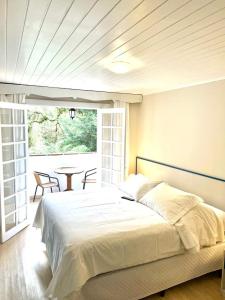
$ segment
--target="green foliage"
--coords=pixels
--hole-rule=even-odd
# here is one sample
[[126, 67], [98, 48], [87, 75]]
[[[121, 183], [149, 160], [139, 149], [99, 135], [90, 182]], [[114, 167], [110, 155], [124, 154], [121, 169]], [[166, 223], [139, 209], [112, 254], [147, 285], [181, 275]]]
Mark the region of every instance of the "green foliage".
[[84, 110], [80, 109], [76, 111], [75, 119], [71, 120], [69, 117], [69, 110], [65, 108], [36, 108], [28, 111], [28, 124], [29, 144], [30, 154], [37, 154], [64, 153], [92, 152], [96, 151], [97, 133], [97, 114], [96, 110]]

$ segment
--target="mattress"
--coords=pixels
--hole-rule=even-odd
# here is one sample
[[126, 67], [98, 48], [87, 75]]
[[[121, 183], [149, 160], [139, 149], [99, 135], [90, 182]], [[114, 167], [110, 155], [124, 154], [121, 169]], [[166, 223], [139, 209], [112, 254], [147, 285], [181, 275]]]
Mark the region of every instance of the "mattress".
[[217, 245], [201, 249], [200, 252], [194, 254], [190, 253], [183, 254], [167, 258], [146, 264], [130, 268], [99, 275], [89, 280], [79, 293], [73, 293], [64, 299], [67, 300], [132, 300], [137, 300], [148, 296], [158, 292], [200, 276], [217, 270], [222, 269], [224, 252], [225, 248], [225, 243], [218, 243]]

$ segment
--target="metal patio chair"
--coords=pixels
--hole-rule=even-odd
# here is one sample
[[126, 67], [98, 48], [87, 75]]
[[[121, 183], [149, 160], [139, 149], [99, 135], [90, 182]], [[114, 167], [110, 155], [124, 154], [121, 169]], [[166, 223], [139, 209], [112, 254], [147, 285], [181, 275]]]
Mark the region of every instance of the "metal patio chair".
[[[38, 187], [41, 187], [42, 189], [42, 197], [44, 193], [44, 191], [46, 188], [50, 188], [52, 193], [53, 191], [53, 187], [57, 187], [60, 192], [60, 187], [58, 178], [50, 176], [51, 175], [41, 172], [35, 171], [33, 172], [36, 182], [35, 194], [34, 195], [33, 201], [34, 203]], [[48, 178], [48, 182], [42, 182], [41, 176], [42, 177]]]
[[92, 168], [94, 169], [87, 170], [85, 173], [84, 177], [82, 181], [83, 185], [83, 189], [85, 189], [86, 185], [86, 183], [96, 183], [96, 178], [88, 178], [91, 176], [97, 173], [97, 168]]

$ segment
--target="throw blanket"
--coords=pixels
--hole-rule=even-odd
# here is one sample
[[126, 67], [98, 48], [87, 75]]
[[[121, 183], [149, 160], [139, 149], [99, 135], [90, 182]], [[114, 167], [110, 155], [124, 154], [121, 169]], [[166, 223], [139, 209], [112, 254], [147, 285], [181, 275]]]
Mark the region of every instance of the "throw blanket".
[[201, 247], [210, 246], [215, 245], [219, 240], [220, 242], [224, 241], [224, 230], [223, 219], [218, 217], [213, 210], [206, 206], [201, 204], [199, 204], [193, 208], [178, 221], [175, 226], [179, 233], [181, 239], [184, 245], [185, 249], [194, 252], [199, 251]]

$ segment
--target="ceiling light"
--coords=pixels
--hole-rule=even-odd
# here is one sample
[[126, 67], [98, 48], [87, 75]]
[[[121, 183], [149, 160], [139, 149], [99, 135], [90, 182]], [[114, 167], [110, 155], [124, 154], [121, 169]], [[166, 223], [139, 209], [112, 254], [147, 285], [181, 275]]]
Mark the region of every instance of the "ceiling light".
[[116, 61], [112, 62], [110, 66], [110, 70], [115, 73], [120, 73], [120, 74], [129, 72], [131, 68], [130, 64], [128, 62], [122, 61]]

